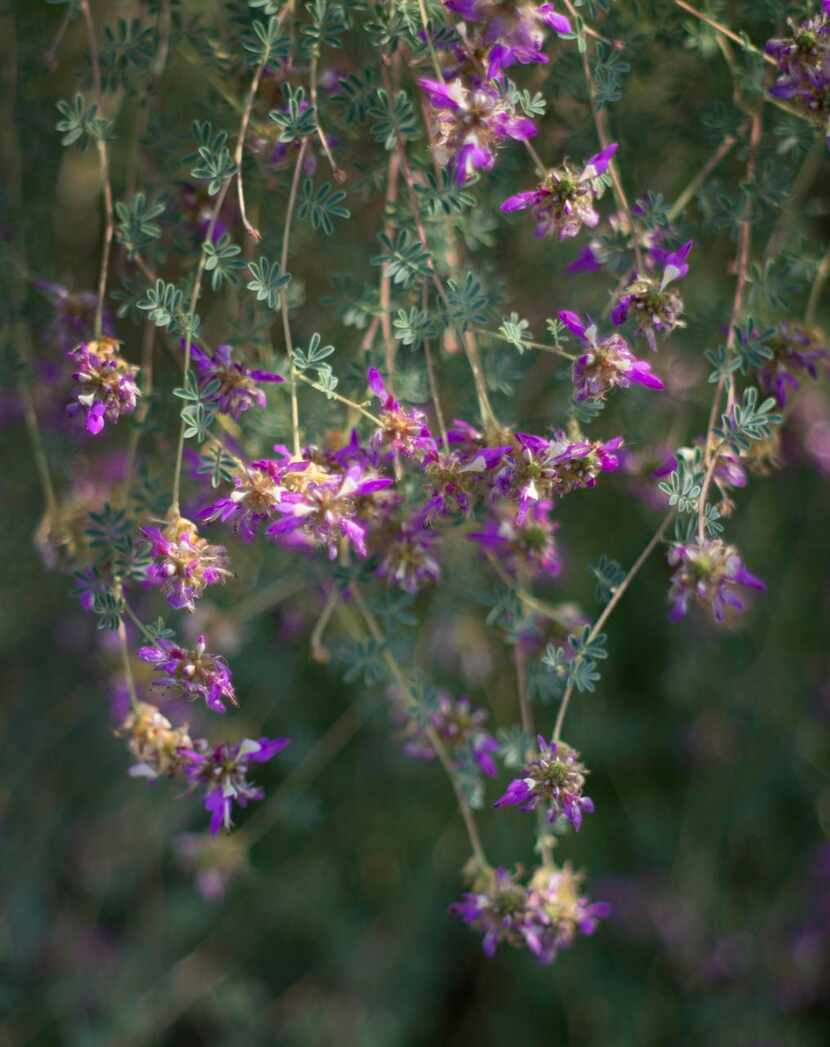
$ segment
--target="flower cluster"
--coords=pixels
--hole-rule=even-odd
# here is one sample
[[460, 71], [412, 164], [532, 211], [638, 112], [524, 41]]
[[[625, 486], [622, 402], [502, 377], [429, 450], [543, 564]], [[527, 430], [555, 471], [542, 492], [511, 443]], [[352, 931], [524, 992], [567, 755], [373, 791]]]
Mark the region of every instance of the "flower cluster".
[[522, 776], [511, 781], [505, 793], [495, 803], [495, 807], [518, 806], [523, 811], [543, 809], [549, 822], [554, 823], [558, 817], [564, 817], [577, 832], [582, 824], [583, 814], [594, 812], [593, 800], [583, 794], [587, 770], [579, 759], [579, 754], [566, 743], [554, 740], [549, 743], [541, 736], [537, 737], [538, 755], [522, 769]]
[[725, 620], [727, 607], [741, 612], [745, 606], [737, 588], [741, 586], [761, 591], [765, 590], [764, 582], [747, 570], [736, 548], [717, 538], [696, 543], [675, 543], [669, 548], [668, 563], [675, 568], [669, 594], [671, 609], [670, 618], [675, 621], [687, 614], [690, 604], [694, 602], [711, 613], [717, 622]]
[[161, 677], [156, 683], [168, 691], [191, 700], [203, 700], [209, 708], [218, 713], [225, 713], [225, 701], [237, 704], [229, 669], [223, 657], [207, 652], [205, 636], [200, 635], [192, 651], [182, 647], [164, 637], [159, 637], [153, 645], [139, 648], [137, 652], [139, 658], [152, 665]]
[[437, 694], [434, 706], [425, 715], [422, 720], [407, 716], [403, 735], [405, 752], [413, 758], [431, 761], [438, 757], [429, 735], [431, 729], [436, 733], [456, 761], [463, 765], [465, 757], [471, 759], [484, 774], [491, 778], [497, 774], [494, 755], [500, 747], [495, 738], [483, 728], [489, 716], [485, 710], [473, 707], [467, 697], [455, 698], [443, 691]]
[[556, 11], [553, 3], [505, 3], [501, 0], [445, 0], [446, 8], [472, 23], [477, 31], [473, 35], [465, 34], [469, 49], [475, 53], [482, 52], [487, 54], [486, 73], [488, 79], [494, 78], [514, 64], [548, 63], [548, 58], [542, 49], [546, 27], [558, 34], [571, 34], [572, 28], [567, 17]]
[[264, 790], [248, 781], [249, 764], [268, 762], [289, 744], [289, 738], [244, 739], [238, 744], [224, 743], [212, 748], [205, 740], [199, 740], [182, 752], [182, 771], [191, 789], [203, 788], [203, 805], [210, 814], [210, 831], [215, 834], [221, 827], [228, 831], [232, 825], [231, 816], [234, 802], [241, 807], [264, 798]]
[[248, 781], [249, 764], [268, 762], [289, 744], [288, 738], [244, 739], [237, 744], [225, 743], [212, 748], [205, 739], [190, 740], [187, 725], [175, 729], [154, 705], [138, 701], [116, 733], [127, 738], [128, 748], [137, 761], [130, 769], [131, 776], [154, 779], [162, 775], [183, 777], [191, 791], [202, 788], [204, 808], [211, 814], [210, 831], [215, 834], [221, 827], [228, 831], [232, 825], [231, 817], [234, 803], [242, 807], [264, 798], [264, 790]]
[[192, 359], [199, 376], [201, 389], [214, 389], [213, 397], [219, 409], [238, 421], [243, 413], [253, 407], [265, 408], [267, 401], [264, 391], [257, 386], [256, 382], [281, 383], [285, 380], [280, 374], [259, 369], [252, 369], [232, 359], [232, 348], [228, 345], [219, 345], [211, 356], [194, 343], [191, 347]]
[[463, 184], [479, 171], [486, 172], [493, 169], [498, 148], [507, 140], [527, 141], [535, 136], [537, 129], [531, 119], [517, 115], [509, 99], [497, 87], [482, 83], [465, 85], [460, 78], [446, 83], [422, 77], [418, 82], [426, 94], [434, 110], [435, 156], [442, 165], [451, 164], [457, 184]]
[[588, 160], [580, 172], [567, 162], [548, 171], [540, 185], [536, 189], [517, 193], [500, 204], [502, 213], [530, 210], [535, 222], [534, 232], [537, 237], [556, 237], [560, 240], [576, 237], [583, 226], [593, 229], [598, 225], [600, 218], [594, 203], [606, 188], [600, 176], [604, 174], [618, 147], [613, 143]]
[[659, 390], [664, 388], [664, 384], [652, 371], [649, 362], [634, 357], [627, 342], [621, 335], [614, 333], [600, 341], [595, 324], [586, 325], [578, 315], [569, 311], [560, 311], [558, 315], [560, 320], [583, 341], [586, 350], [574, 361], [572, 374], [575, 400], [602, 399], [614, 387], [628, 388], [632, 383]]
[[798, 390], [802, 378], [806, 376], [816, 380], [819, 376], [819, 366], [825, 367], [830, 359], [830, 345], [818, 329], [783, 320], [778, 326], [773, 337], [767, 344], [773, 355], [759, 368], [759, 378], [762, 390], [767, 394], [774, 396], [779, 406], [784, 408], [792, 394]]
[[72, 376], [79, 386], [75, 399], [66, 409], [69, 416], [82, 418], [86, 431], [93, 435], [99, 435], [107, 422], [114, 425], [122, 414], [129, 414], [135, 410], [140, 391], [135, 381], [139, 368], [126, 362], [120, 354], [119, 343], [113, 338], [103, 337], [96, 340], [80, 343], [68, 353], [76, 368]]
[[159, 586], [171, 606], [178, 609], [194, 610], [196, 600], [200, 598], [206, 587], [226, 580], [231, 575], [227, 553], [223, 546], [211, 545], [199, 535], [196, 525], [191, 521], [177, 515], [163, 528], [153, 526], [143, 528], [143, 534], [150, 543], [150, 550], [153, 560], [146, 575], [150, 584]]
[[830, 0], [822, 0], [823, 12], [800, 23], [788, 18], [789, 35], [766, 42], [766, 53], [774, 58], [778, 65], [778, 73], [769, 93], [774, 97], [795, 105], [824, 128], [827, 144], [830, 149]]
[[645, 337], [652, 352], [657, 350], [657, 333], [667, 336], [678, 327], [684, 326], [682, 319], [684, 303], [677, 288], [670, 286], [673, 282], [686, 276], [689, 270], [686, 260], [693, 246], [692, 241], [687, 241], [681, 248], [664, 256], [662, 277], [658, 283], [653, 277], [637, 275], [623, 290], [612, 312], [612, 320], [615, 325], [622, 325], [632, 312], [637, 328]]
[[528, 885], [521, 884], [518, 876], [500, 867], [490, 875], [480, 877], [473, 889], [450, 907], [450, 911], [483, 935], [483, 948], [486, 956], [493, 956], [499, 944], [503, 943], [519, 948], [526, 948], [543, 964], [552, 964], [560, 951], [571, 946], [577, 934], [591, 935], [601, 919], [609, 915], [610, 909], [606, 902], [594, 903], [580, 893], [582, 876], [566, 864], [561, 867], [546, 865], [536, 870]]

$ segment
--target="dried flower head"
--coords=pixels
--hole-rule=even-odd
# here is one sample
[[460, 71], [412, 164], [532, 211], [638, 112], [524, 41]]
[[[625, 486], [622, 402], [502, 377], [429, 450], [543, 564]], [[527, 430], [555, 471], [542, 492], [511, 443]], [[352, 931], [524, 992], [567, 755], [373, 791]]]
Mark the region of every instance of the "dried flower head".
[[137, 761], [130, 769], [130, 776], [156, 778], [162, 775], [171, 775], [177, 772], [182, 764], [182, 751], [192, 745], [187, 725], [174, 728], [168, 719], [153, 705], [140, 701], [130, 712], [116, 733], [127, 739], [129, 750]]

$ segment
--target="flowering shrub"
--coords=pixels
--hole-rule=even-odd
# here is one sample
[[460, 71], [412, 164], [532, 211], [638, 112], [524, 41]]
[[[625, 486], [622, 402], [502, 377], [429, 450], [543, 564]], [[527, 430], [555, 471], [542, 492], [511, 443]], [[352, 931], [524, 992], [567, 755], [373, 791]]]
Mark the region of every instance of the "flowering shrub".
[[[223, 650], [221, 618], [289, 574], [314, 597], [314, 614], [295, 637], [316, 661], [340, 663], [348, 681], [383, 697], [403, 752], [446, 776], [467, 836], [466, 890], [449, 910], [481, 935], [488, 957], [501, 943], [528, 950], [545, 965], [608, 917], [610, 905], [590, 900], [565, 855], [594, 803], [584, 792], [593, 739], [571, 736], [570, 705], [599, 688], [612, 618], [651, 558], [662, 558], [669, 617], [697, 616], [730, 631], [765, 583], [743, 564], [743, 524], [729, 520], [740, 491], [780, 464], [781, 435], [796, 431], [801, 388], [825, 378], [830, 349], [820, 321], [830, 261], [825, 245], [787, 255], [788, 211], [802, 208], [830, 138], [830, 10], [826, 1], [763, 46], [683, 1], [674, 3], [700, 63], [718, 50], [730, 79], [731, 112], [708, 114], [717, 141], [670, 206], [653, 189], [634, 134], [609, 133], [628, 69], [618, 56], [638, 53], [636, 15], [611, 3], [369, 2], [238, 0], [197, 12], [167, 0], [148, 6], [147, 21], [100, 33], [87, 0], [77, 0], [64, 13], [84, 34], [91, 78], [60, 109], [57, 129], [66, 150], [94, 146], [103, 201], [103, 240], [97, 289], [60, 286], [56, 271], [31, 276], [52, 317], [33, 351], [20, 339], [17, 381], [46, 504], [41, 540], [47, 564], [71, 572], [83, 608], [117, 641], [129, 704], [117, 727], [138, 778], [178, 778], [185, 794], [200, 790], [211, 833], [229, 831], [248, 803], [268, 801], [259, 776], [289, 738], [193, 739], [176, 700], [188, 699], [226, 718], [206, 733], [228, 730], [245, 690], [234, 683], [234, 650]], [[448, 599], [459, 616], [483, 609], [494, 653], [516, 671], [511, 709], [488, 710], [485, 693], [455, 694], [421, 646], [429, 608]], [[598, 551], [595, 566], [568, 561], [568, 533], [592, 518], [595, 487], [616, 491], [617, 514], [651, 512], [640, 555], [625, 567]], [[196, 62], [205, 79], [192, 125], [152, 111], [178, 62]], [[89, 463], [116, 452], [122, 461], [93, 491], [80, 470], [57, 473], [45, 433], [82, 445]], [[487, 827], [523, 810], [533, 855], [493, 855]], [[709, 303], [685, 278], [717, 271], [721, 230], [731, 233], [727, 299]], [[799, 161], [791, 199], [768, 230], [762, 210], [775, 197], [778, 153]], [[587, 567], [599, 581], [597, 606], [583, 609], [568, 599], [569, 574]], [[25, 236], [7, 233], [19, 271], [18, 300], [29, 293]], [[524, 266], [545, 271], [544, 300], [522, 293]], [[113, 98], [121, 90], [141, 99], [133, 131]], [[124, 173], [111, 163], [120, 135], [134, 136]], [[578, 258], [558, 254], [560, 242], [580, 241]], [[471, 672], [458, 689], [481, 685]]]

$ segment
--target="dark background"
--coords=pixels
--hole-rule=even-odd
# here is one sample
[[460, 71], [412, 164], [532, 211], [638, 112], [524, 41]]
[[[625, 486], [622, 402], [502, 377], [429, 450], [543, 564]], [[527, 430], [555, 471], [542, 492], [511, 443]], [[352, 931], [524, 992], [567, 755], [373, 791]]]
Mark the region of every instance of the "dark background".
[[[205, 840], [205, 813], [174, 784], [129, 780], [128, 756], [113, 730], [120, 707], [117, 650], [72, 600], [67, 573], [47, 570], [33, 539], [44, 508], [12, 385], [3, 389], [0, 651], [2, 666], [0, 812], [0, 1045], [367, 1045], [558, 1043], [610, 1046], [684, 1044], [820, 1047], [830, 1041], [830, 833], [828, 628], [830, 499], [818, 449], [830, 412], [823, 388], [811, 390], [786, 423], [784, 466], [741, 492], [729, 533], [769, 591], [740, 622], [718, 630], [698, 618], [670, 626], [666, 614], [667, 566], [655, 555], [609, 624], [609, 660], [597, 693], [575, 698], [566, 734], [589, 765], [597, 813], [561, 844], [561, 856], [589, 870], [588, 893], [613, 902], [613, 917], [549, 969], [505, 948], [485, 961], [477, 937], [447, 915], [467, 853], [461, 824], [440, 769], [403, 757], [378, 685], [343, 682], [343, 664], [316, 665], [308, 656], [307, 635], [320, 609], [321, 563], [304, 568], [278, 549], [232, 550], [241, 578], [214, 597], [209, 629], [231, 663], [242, 708], [219, 725], [197, 709], [184, 710], [196, 729], [292, 736], [292, 747], [260, 773], [270, 795], [234, 835], [211, 842], [198, 879], [183, 852]], [[87, 73], [80, 24], [72, 24], [50, 74], [42, 60], [64, 12], [32, 0], [12, 4], [17, 68], [14, 114], [24, 165], [23, 201], [6, 226], [23, 223], [30, 270], [79, 290], [95, 284], [99, 237], [96, 153], [60, 149], [54, 101], [69, 97]], [[742, 125], [711, 36], [689, 35], [671, 4], [618, 4], [634, 70], [611, 117], [630, 191], [657, 190], [672, 200], [718, 145], [718, 120]], [[703, 427], [710, 393], [701, 351], [716, 344], [733, 294], [734, 222], [718, 224], [718, 190], [735, 200], [746, 159], [742, 140], [684, 219], [697, 245], [684, 291], [690, 323], [654, 365], [676, 375], [671, 398], [655, 408], [648, 392], [621, 394], [594, 428], [605, 437], [625, 431], [635, 454], [668, 440], [688, 441]], [[510, 652], [476, 600], [490, 582], [462, 541], [452, 545], [445, 586], [418, 602], [417, 662], [432, 679], [489, 707], [494, 725], [516, 721]], [[531, 243], [527, 225], [491, 217], [501, 197], [531, 181], [523, 155], [510, 149], [493, 180], [477, 188], [493, 228], [471, 258], [511, 308], [530, 319], [536, 335], [557, 308], [600, 309], [613, 278], [560, 275], [578, 247]], [[559, 515], [566, 570], [547, 595], [597, 611], [587, 566], [604, 552], [630, 565], [658, 523], [632, 469], [568, 500]], [[376, 279], [367, 262], [382, 222], [381, 200], [363, 184], [348, 201], [355, 217], [331, 246], [300, 225], [292, 248], [307, 302], [295, 321], [302, 335], [322, 329], [348, 365], [362, 334], [309, 307], [330, 290], [329, 267]], [[557, 419], [556, 366], [514, 353], [504, 377], [502, 349], [487, 351], [485, 362], [507, 392], [494, 391], [496, 410], [539, 432]], [[753, 225], [758, 260], [810, 148], [797, 123], [766, 108], [761, 173], [772, 185]], [[590, 119], [568, 96], [573, 60], [562, 42], [551, 46], [564, 58], [531, 82], [557, 99], [538, 146], [544, 155], [582, 157], [596, 146]], [[818, 258], [830, 229], [830, 160], [818, 153], [814, 177], [786, 215], [793, 258]], [[39, 392], [48, 448], [62, 492], [93, 455], [122, 446], [126, 429], [109, 430], [100, 444], [72, 447], [53, 407], [66, 392]], [[174, 54], [160, 95], [164, 120], [179, 125], [183, 156], [191, 117], [211, 107], [197, 72]], [[526, 816], [488, 811], [481, 819], [487, 851], [506, 864], [533, 862]], [[717, 4], [724, 18], [762, 43], [795, 5]], [[54, 356], [46, 302], [29, 289], [25, 306], [41, 371]], [[442, 362], [452, 412], [472, 417], [463, 362]], [[802, 312], [810, 280], [801, 279], [779, 307], [755, 300], [767, 323]], [[284, 598], [241, 623], [233, 607], [283, 579]], [[285, 175], [274, 194], [260, 199], [268, 235], [279, 237]], [[139, 359], [140, 327], [118, 321], [132, 359]], [[138, 5], [99, 4], [98, 22], [137, 11]], [[116, 196], [123, 194], [124, 147], [113, 146]], [[309, 401], [309, 429], [338, 415]], [[148, 164], [150, 188], [168, 174], [158, 154]], [[366, 53], [358, 47], [336, 56], [340, 66], [357, 66]], [[128, 94], [115, 103], [128, 128], [135, 101]], [[548, 731], [556, 710], [539, 705], [536, 719]], [[342, 638], [335, 622], [329, 639], [334, 655]], [[164, 610], [151, 594], [146, 616]], [[367, 162], [384, 170], [379, 147]], [[161, 365], [161, 388], [175, 380]]]

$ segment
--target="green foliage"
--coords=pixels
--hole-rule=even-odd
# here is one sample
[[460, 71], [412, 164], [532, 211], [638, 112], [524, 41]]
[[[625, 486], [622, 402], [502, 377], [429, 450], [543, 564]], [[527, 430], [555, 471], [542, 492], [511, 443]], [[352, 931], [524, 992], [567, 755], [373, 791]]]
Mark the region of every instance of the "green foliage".
[[624, 77], [630, 72], [631, 67], [630, 63], [623, 60], [619, 52], [602, 44], [598, 44], [595, 59], [591, 65], [591, 71], [595, 89], [595, 106], [597, 110], [601, 110], [610, 103], [618, 102], [622, 97], [622, 86]]
[[223, 483], [231, 482], [237, 471], [237, 460], [219, 445], [212, 445], [210, 449], [200, 457], [196, 472], [200, 475], [209, 476], [212, 488], [217, 488]]
[[114, 204], [117, 223], [116, 233], [131, 260], [136, 254], [143, 254], [152, 243], [160, 238], [162, 233], [161, 225], [155, 220], [165, 212], [165, 205], [161, 202], [150, 203], [143, 192], [137, 192], [128, 203], [117, 200]]
[[209, 122], [195, 121], [193, 127], [197, 142], [197, 155], [200, 162], [191, 169], [191, 177], [208, 182], [207, 190], [210, 196], [216, 195], [225, 184], [238, 170], [227, 146], [228, 133], [222, 129], [214, 133], [212, 126]]
[[113, 26], [109, 24], [104, 27], [104, 41], [100, 51], [100, 67], [102, 87], [106, 91], [133, 90], [135, 78], [149, 69], [156, 55], [159, 35], [154, 27], [143, 25], [140, 18], [135, 17], [129, 20], [120, 17]]
[[211, 273], [211, 286], [214, 291], [218, 291], [226, 280], [232, 286], [239, 286], [239, 271], [246, 268], [246, 263], [240, 257], [242, 248], [232, 242], [229, 234], [225, 233], [216, 242], [208, 241], [203, 242], [202, 249], [207, 258], [205, 265], [205, 270]]
[[305, 91], [303, 87], [294, 88], [289, 84], [285, 84], [284, 88], [286, 103], [286, 110], [273, 110], [268, 113], [268, 118], [281, 129], [279, 141], [287, 143], [314, 134], [316, 130], [316, 113], [312, 106], [306, 104]]
[[489, 317], [490, 299], [483, 291], [478, 277], [471, 271], [467, 271], [461, 284], [453, 279], [448, 280], [446, 286], [447, 301], [446, 308], [446, 316], [447, 324], [455, 327], [458, 332], [462, 334], [470, 327], [486, 323]]
[[472, 179], [463, 186], [457, 184], [450, 170], [446, 168], [437, 173], [431, 170], [426, 172], [426, 184], [415, 184], [416, 191], [423, 200], [427, 214], [433, 218], [462, 213], [475, 205], [477, 199], [469, 190], [471, 186], [475, 185], [478, 179]]
[[399, 231], [393, 240], [384, 233], [379, 234], [378, 238], [385, 251], [371, 259], [372, 264], [383, 266], [385, 275], [391, 278], [394, 284], [405, 289], [410, 288], [415, 280], [428, 277], [431, 272], [431, 255], [408, 230], [404, 229]]
[[375, 141], [383, 144], [386, 151], [392, 151], [400, 141], [405, 141], [419, 137], [420, 132], [414, 106], [405, 90], [399, 90], [391, 100], [385, 89], [378, 88], [368, 107], [367, 114], [372, 121], [370, 131]]
[[247, 289], [254, 293], [258, 302], [265, 301], [270, 309], [276, 310], [280, 308], [281, 293], [291, 279], [291, 275], [287, 273], [283, 274], [279, 262], [270, 262], [266, 256], [261, 256], [259, 260], [248, 263], [247, 267], [252, 278], [246, 285]]
[[334, 231], [334, 218], [347, 219], [351, 217], [351, 212], [341, 204], [346, 197], [345, 191], [334, 189], [330, 182], [325, 182], [315, 191], [313, 180], [306, 178], [301, 190], [297, 214], [302, 219], [309, 218], [314, 231], [321, 229], [329, 237]]
[[185, 402], [179, 414], [184, 426], [183, 432], [186, 439], [196, 438], [198, 443], [203, 443], [207, 438], [218, 411], [215, 398], [221, 386], [219, 379], [212, 379], [203, 385], [199, 383], [191, 369], [186, 373], [184, 386], [172, 390], [172, 394]]
[[608, 602], [625, 577], [625, 571], [619, 563], [605, 554], [602, 554], [598, 562], [589, 566], [589, 572], [596, 580], [595, 595], [597, 600], [603, 603]]
[[75, 95], [72, 103], [62, 100], [57, 102], [56, 106], [63, 117], [54, 125], [61, 134], [61, 145], [66, 146], [77, 144], [85, 150], [92, 141], [110, 141], [113, 124], [111, 120], [99, 115], [97, 104], [93, 102], [88, 104], [82, 94], [78, 91]]
[[529, 321], [520, 318], [518, 313], [512, 311], [509, 318], [503, 321], [498, 330], [500, 334], [508, 343], [512, 345], [522, 354], [530, 347], [528, 343], [532, 338]]
[[281, 33], [279, 21], [277, 17], [271, 17], [266, 24], [256, 19], [253, 24], [253, 33], [243, 37], [243, 46], [249, 57], [249, 64], [264, 65], [270, 61], [275, 62], [284, 61], [290, 54], [290, 40], [288, 36]]
[[413, 306], [407, 311], [400, 308], [392, 321], [394, 337], [405, 346], [417, 349], [427, 340], [435, 337], [437, 333], [428, 311], [419, 309]]
[[737, 453], [750, 450], [752, 442], [768, 438], [771, 434], [773, 426], [779, 425], [783, 417], [775, 411], [776, 401], [772, 396], [759, 403], [759, 394], [756, 388], [750, 387], [744, 390], [741, 402], [736, 404], [731, 412], [723, 414], [721, 427], [715, 429], [716, 435], [725, 442]]
[[172, 334], [179, 328], [179, 321], [182, 311], [183, 298], [182, 291], [173, 284], [158, 278], [154, 287], [147, 287], [145, 298], [137, 302], [137, 308], [147, 312], [147, 318], [154, 323], [156, 327], [170, 328]]
[[309, 48], [318, 52], [323, 46], [338, 48], [342, 46], [340, 38], [347, 28], [347, 23], [345, 13], [342, 4], [328, 0], [310, 0], [304, 5], [311, 18], [311, 24], [306, 26], [302, 30], [302, 35], [307, 42]]

